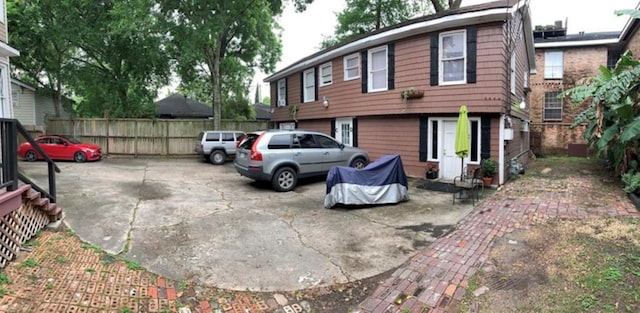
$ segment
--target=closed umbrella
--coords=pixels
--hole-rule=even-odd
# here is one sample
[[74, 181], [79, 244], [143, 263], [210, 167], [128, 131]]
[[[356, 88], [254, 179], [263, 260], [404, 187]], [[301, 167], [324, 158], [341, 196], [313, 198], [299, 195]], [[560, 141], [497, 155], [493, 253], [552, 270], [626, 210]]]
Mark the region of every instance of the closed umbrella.
[[464, 179], [464, 158], [468, 156], [470, 148], [469, 137], [469, 129], [467, 111], [467, 107], [464, 105], [462, 105], [459, 110], [459, 115], [456, 128], [455, 147], [455, 152], [461, 159], [461, 179]]

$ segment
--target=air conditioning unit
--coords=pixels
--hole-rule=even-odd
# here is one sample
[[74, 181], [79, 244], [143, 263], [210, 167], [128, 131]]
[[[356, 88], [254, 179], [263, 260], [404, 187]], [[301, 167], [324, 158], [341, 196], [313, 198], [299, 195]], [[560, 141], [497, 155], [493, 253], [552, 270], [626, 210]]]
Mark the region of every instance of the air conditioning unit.
[[513, 129], [511, 128], [505, 128], [504, 131], [504, 140], [513, 140], [514, 136]]
[[284, 106], [286, 106], [286, 100], [284, 99], [279, 99], [278, 101], [278, 105], [279, 107]]
[[524, 120], [521, 124], [521, 131], [524, 132], [529, 132], [529, 122], [525, 121]]

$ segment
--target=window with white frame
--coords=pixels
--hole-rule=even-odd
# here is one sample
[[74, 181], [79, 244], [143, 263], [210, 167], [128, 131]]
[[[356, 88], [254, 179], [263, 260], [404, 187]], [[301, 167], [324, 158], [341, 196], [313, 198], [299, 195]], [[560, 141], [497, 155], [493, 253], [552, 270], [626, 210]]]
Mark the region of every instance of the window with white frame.
[[510, 89], [512, 94], [516, 94], [516, 55], [515, 51], [511, 53], [510, 68]]
[[343, 58], [344, 68], [344, 81], [346, 81], [356, 79], [360, 77], [360, 61], [359, 54], [351, 54], [353, 55], [346, 56]]
[[277, 83], [277, 106], [286, 106], [286, 80], [284, 79], [279, 79]]
[[13, 107], [17, 107], [19, 102], [19, 91], [17, 90], [12, 90], [12, 97], [11, 99]]
[[563, 51], [546, 51], [545, 56], [544, 79], [562, 79], [563, 75]]
[[466, 30], [459, 30], [461, 31], [456, 31], [441, 33], [439, 37], [440, 55], [440, 69], [439, 74], [440, 84], [451, 84], [466, 83]]
[[544, 103], [543, 119], [546, 121], [562, 121], [562, 99], [558, 98], [560, 92], [545, 92]]
[[4, 1], [0, 1], [0, 22], [5, 23], [6, 21], [5, 22], [6, 9], [5, 11], [6, 5], [6, 1], [2, 0]]
[[303, 96], [304, 102], [310, 102], [315, 101], [315, 71], [314, 69], [310, 69], [305, 71], [304, 72], [303, 76], [304, 80], [303, 82], [304, 90], [303, 88], [304, 98]]
[[319, 86], [324, 86], [331, 85], [332, 83], [332, 63], [330, 62], [324, 64], [320, 66], [320, 82]]
[[295, 129], [295, 122], [288, 122], [286, 123], [279, 123], [278, 128], [284, 130], [290, 130]]
[[368, 51], [368, 91], [371, 92], [379, 91], [383, 91], [388, 89], [388, 77], [387, 46], [376, 48]]

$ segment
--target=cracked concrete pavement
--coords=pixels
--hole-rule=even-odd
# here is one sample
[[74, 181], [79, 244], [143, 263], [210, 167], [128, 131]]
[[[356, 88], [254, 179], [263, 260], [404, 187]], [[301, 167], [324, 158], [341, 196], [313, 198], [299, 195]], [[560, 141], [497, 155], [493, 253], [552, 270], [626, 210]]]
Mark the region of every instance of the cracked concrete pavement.
[[[274, 192], [267, 183], [257, 183], [238, 175], [229, 162], [222, 166], [214, 166], [197, 158], [167, 159], [125, 159], [113, 158], [91, 163], [58, 162], [62, 172], [56, 176], [59, 203], [65, 212], [64, 222], [77, 233], [82, 240], [113, 254], [120, 254], [156, 273], [177, 281], [186, 280], [226, 289], [260, 291], [289, 291], [357, 280], [373, 276], [399, 266], [435, 239], [440, 233], [448, 231], [472, 209], [471, 203], [451, 204], [451, 195], [415, 188], [416, 180], [410, 180], [409, 201], [398, 204], [361, 208], [323, 209], [325, 184], [323, 179], [302, 180], [294, 192], [282, 193]], [[41, 186], [47, 186], [46, 162], [20, 162], [20, 170]]]

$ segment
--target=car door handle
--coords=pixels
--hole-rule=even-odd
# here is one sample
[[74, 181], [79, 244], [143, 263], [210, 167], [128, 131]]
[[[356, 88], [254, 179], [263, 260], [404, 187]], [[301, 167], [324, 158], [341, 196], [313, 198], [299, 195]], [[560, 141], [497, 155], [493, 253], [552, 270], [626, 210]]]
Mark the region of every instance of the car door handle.
[[326, 155], [329, 155], [329, 152], [325, 152], [322, 154]]
[[299, 152], [297, 152], [293, 154], [295, 155], [293, 156], [299, 156], [303, 153]]

